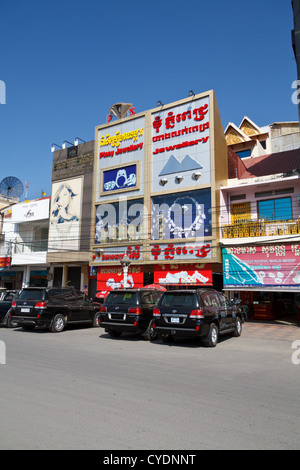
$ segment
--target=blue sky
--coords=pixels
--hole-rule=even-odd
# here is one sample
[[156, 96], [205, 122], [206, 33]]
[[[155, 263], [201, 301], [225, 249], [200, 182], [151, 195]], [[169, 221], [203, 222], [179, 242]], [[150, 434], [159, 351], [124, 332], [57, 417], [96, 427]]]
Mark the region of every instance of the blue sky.
[[95, 126], [105, 123], [110, 106], [117, 102], [133, 103], [136, 113], [155, 107], [158, 100], [166, 104], [186, 97], [191, 88], [196, 94], [211, 89], [215, 90], [224, 130], [229, 121], [239, 125], [245, 114], [260, 126], [279, 121], [298, 121], [298, 107], [292, 103], [292, 82], [298, 77], [291, 42], [291, 31], [293, 27], [293, 14], [290, 0], [254, 0], [249, 4], [236, 0], [228, 1], [176, 0], [128, 1], [76, 0], [27, 0], [2, 0], [0, 10], [1, 23], [0, 34], [1, 49], [0, 64], [0, 79], [6, 83], [6, 104], [0, 104], [0, 148], [1, 166], [0, 181], [7, 176], [15, 176], [24, 183], [29, 182], [28, 199], [41, 197], [42, 190], [51, 195], [52, 143], [62, 144], [65, 139], [72, 142], [76, 136], [86, 141], [94, 139]]

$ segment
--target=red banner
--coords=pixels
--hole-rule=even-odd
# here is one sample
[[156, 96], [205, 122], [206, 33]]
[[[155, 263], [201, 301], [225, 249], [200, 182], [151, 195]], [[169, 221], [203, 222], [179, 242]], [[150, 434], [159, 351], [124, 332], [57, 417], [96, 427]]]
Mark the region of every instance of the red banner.
[[182, 264], [160, 265], [155, 265], [154, 279], [154, 283], [158, 283], [162, 285], [198, 285], [212, 286], [212, 263], [204, 264]]
[[11, 263], [11, 258], [9, 257], [1, 257], [0, 260], [0, 268], [9, 267]]
[[[124, 288], [124, 281], [123, 268], [120, 266], [102, 266], [98, 267], [97, 276], [97, 291], [109, 291], [118, 288]], [[138, 288], [143, 286], [143, 279], [144, 277], [143, 266], [129, 266], [128, 270], [127, 279], [127, 287], [133, 287]]]

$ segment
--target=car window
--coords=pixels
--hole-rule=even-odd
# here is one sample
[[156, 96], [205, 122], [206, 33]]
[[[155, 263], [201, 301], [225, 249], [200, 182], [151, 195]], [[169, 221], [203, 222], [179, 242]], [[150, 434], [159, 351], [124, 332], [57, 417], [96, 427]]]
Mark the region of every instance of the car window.
[[8, 301], [12, 301], [14, 299], [15, 295], [16, 294], [11, 293], [7, 293], [4, 298], [3, 300]]
[[230, 304], [228, 300], [225, 295], [219, 292], [217, 293], [219, 298], [220, 304], [222, 307], [226, 307], [230, 306]]
[[21, 291], [18, 298], [22, 300], [44, 300], [45, 292], [45, 290], [35, 289], [25, 289]]
[[118, 303], [125, 304], [137, 304], [137, 296], [136, 292], [113, 292], [109, 294], [105, 303], [114, 304], [120, 304]]
[[201, 298], [205, 307], [220, 307], [221, 305], [217, 292], [205, 292], [201, 294]]
[[160, 304], [166, 307], [191, 307], [195, 305], [195, 299], [196, 301], [195, 294], [193, 293], [169, 293], [164, 295]]

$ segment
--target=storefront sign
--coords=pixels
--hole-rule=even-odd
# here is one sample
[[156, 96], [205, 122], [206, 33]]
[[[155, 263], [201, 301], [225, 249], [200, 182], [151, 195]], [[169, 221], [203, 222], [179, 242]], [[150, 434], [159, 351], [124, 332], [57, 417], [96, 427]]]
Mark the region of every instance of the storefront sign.
[[14, 223], [30, 222], [34, 220], [49, 219], [49, 214], [50, 198], [46, 198], [44, 199], [26, 202], [22, 204], [17, 204], [12, 207], [12, 217], [11, 222]]
[[143, 248], [140, 246], [130, 246], [124, 247], [113, 247], [108, 249], [100, 255], [99, 259], [95, 253], [93, 256], [93, 261], [97, 262], [98, 261], [104, 262], [111, 261], [121, 261], [126, 254], [130, 260], [130, 261], [139, 260], [141, 261], [143, 258], [141, 250]]
[[256, 287], [260, 286], [281, 288], [282, 287], [291, 287], [300, 286], [300, 245], [294, 244], [290, 245], [275, 245], [222, 248], [224, 280], [224, 288], [229, 287]]
[[199, 285], [212, 286], [212, 264], [209, 263], [204, 265], [202, 264], [188, 264], [178, 265], [174, 264], [168, 265], [155, 265], [154, 278], [154, 283], [164, 284], [169, 285]]
[[0, 260], [0, 268], [2, 268], [9, 267], [11, 263], [11, 258], [9, 257], [1, 257]]
[[[143, 128], [132, 130], [123, 133], [118, 129], [112, 137], [109, 133], [100, 137], [100, 143], [99, 141], [100, 149], [99, 158], [110, 157], [137, 150], [141, 150], [143, 147], [143, 142], [139, 142], [143, 137]], [[123, 145], [120, 147], [121, 143]]]
[[[199, 172], [199, 177], [202, 184], [209, 184], [211, 180], [210, 177], [210, 120], [209, 97], [205, 97], [200, 99], [192, 100], [183, 104], [172, 107], [173, 108], [162, 109], [152, 114], [152, 139], [153, 171], [154, 176], [152, 187], [152, 191], [161, 191], [160, 181], [159, 177], [164, 176], [165, 180], [165, 184], [164, 188], [169, 190], [176, 188], [176, 183], [170, 175], [177, 173], [183, 176], [180, 188], [191, 186], [191, 177], [195, 171]], [[198, 171], [203, 169], [203, 172]]]
[[156, 260], [174, 260], [172, 259], [181, 260], [194, 260], [211, 259], [212, 255], [211, 249], [212, 247], [210, 243], [208, 243], [201, 245], [195, 243], [189, 244], [173, 244], [156, 244], [151, 247], [151, 259]]
[[135, 188], [137, 184], [137, 164], [132, 165], [121, 168], [118, 168], [104, 171], [103, 174], [103, 189], [102, 187], [103, 192], [107, 192], [119, 190], [124, 190], [128, 189]]
[[[124, 287], [124, 277], [123, 270], [121, 266], [102, 266], [98, 268], [97, 279], [97, 291], [111, 290]], [[144, 275], [142, 266], [132, 266], [130, 265], [128, 269], [127, 280], [127, 287], [133, 287], [138, 288], [143, 286], [143, 279]]]

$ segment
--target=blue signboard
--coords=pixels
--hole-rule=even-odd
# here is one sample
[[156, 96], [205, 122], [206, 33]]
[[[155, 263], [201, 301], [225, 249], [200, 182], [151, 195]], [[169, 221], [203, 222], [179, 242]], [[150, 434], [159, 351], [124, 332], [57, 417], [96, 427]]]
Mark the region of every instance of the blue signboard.
[[137, 164], [126, 166], [122, 168], [118, 168], [109, 170], [103, 172], [103, 192], [107, 192], [119, 190], [124, 190], [136, 187], [137, 185]]

